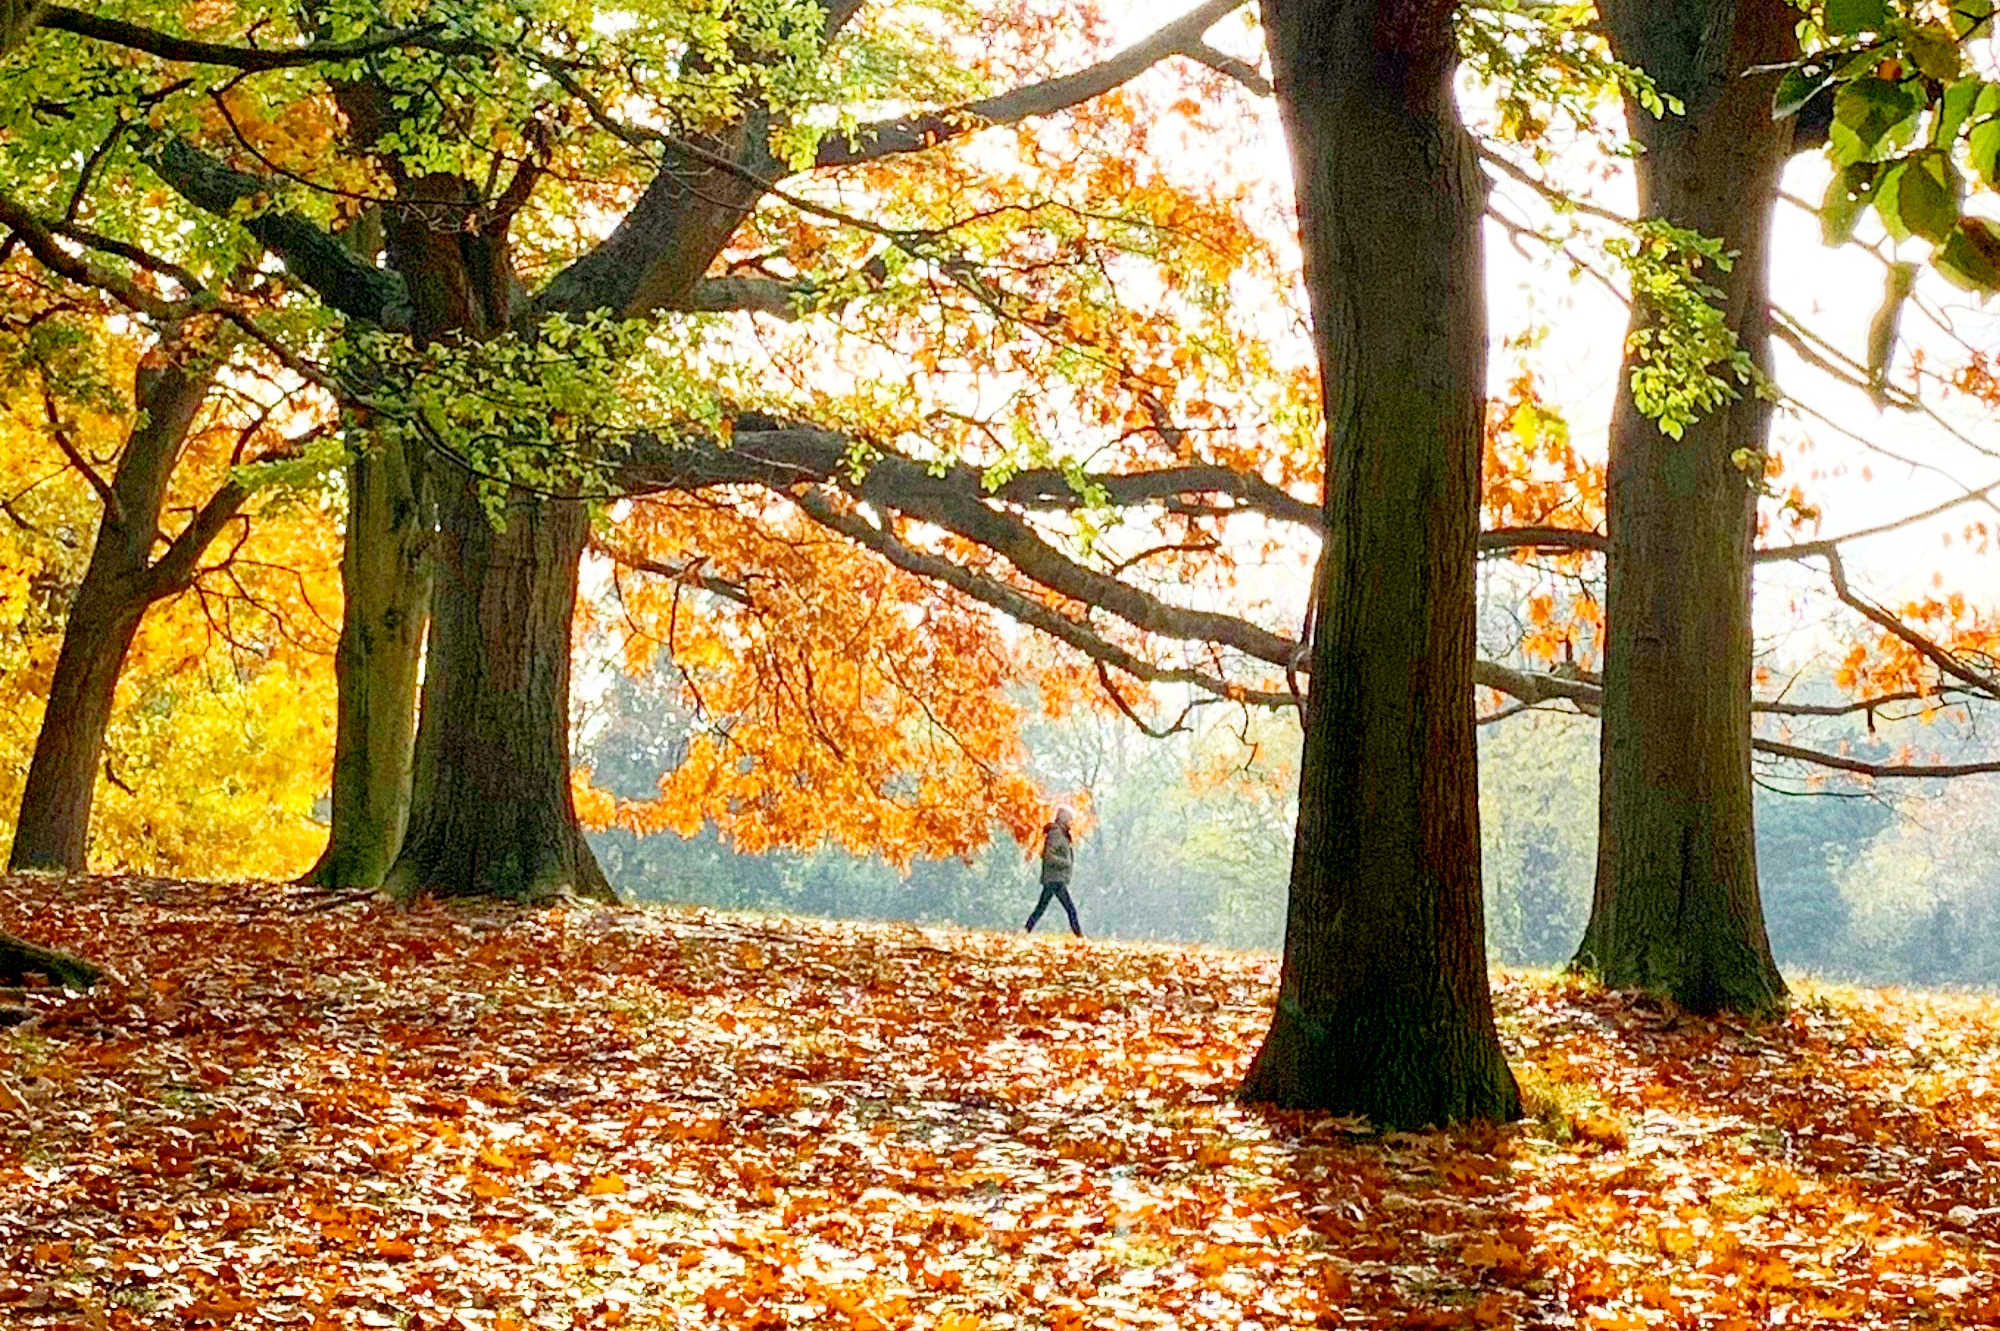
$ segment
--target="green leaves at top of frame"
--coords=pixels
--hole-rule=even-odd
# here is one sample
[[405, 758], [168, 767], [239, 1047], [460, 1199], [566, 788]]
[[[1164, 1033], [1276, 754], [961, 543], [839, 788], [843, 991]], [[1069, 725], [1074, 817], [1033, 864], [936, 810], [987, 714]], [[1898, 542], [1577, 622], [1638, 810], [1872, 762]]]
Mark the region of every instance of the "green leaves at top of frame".
[[1941, 244], [1957, 222], [1963, 190], [1959, 174], [1945, 153], [1935, 150], [1927, 150], [1890, 164], [1880, 175], [1872, 200], [1890, 235], [1899, 241], [1914, 236]]
[[1968, 185], [2000, 188], [2000, 84], [1979, 76], [1966, 48], [1991, 36], [2000, 20], [2000, 0], [1951, 0], [1945, 4], [1919, 4], [1912, 0], [1823, 0], [1805, 31], [1810, 47], [1815, 25], [1820, 46], [1781, 71], [1773, 97], [1773, 117], [1812, 116], [1810, 107], [1832, 99], [1826, 151], [1837, 170], [1819, 210], [1825, 239], [1830, 245], [1848, 242], [1867, 211], [1873, 209], [1893, 242], [1921, 238], [1932, 245], [1931, 262], [1949, 280], [1980, 291], [2000, 290], [2000, 223], [1965, 214]]
[[1890, 23], [1891, 13], [1886, 0], [1827, 0], [1822, 21], [1826, 30], [1830, 36], [1851, 36], [1862, 32], [1882, 32]]
[[1880, 161], [1911, 141], [1926, 102], [1922, 92], [1905, 81], [1871, 77], [1842, 83], [1834, 95], [1834, 117], [1829, 133], [1829, 150], [1835, 162], [1842, 166], [1861, 161]]
[[[1896, 28], [1903, 20], [1888, 0], [1826, 0], [1820, 15], [1820, 26], [1827, 36], [1834, 39], [1849, 38], [1867, 34], [1884, 34]], [[1950, 6], [1950, 31], [1944, 35], [1948, 38], [1964, 38], [1993, 16], [1996, 7], [1995, 0], [1953, 0]]]

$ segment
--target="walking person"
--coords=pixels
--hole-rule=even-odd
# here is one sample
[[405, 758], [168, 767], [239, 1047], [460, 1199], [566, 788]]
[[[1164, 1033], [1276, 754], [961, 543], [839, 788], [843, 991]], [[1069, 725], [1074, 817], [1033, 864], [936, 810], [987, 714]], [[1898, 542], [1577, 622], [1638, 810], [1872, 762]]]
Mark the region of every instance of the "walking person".
[[1072, 935], [1083, 937], [1074, 902], [1068, 889], [1074, 862], [1074, 852], [1072, 826], [1075, 814], [1068, 807], [1059, 807], [1042, 833], [1043, 842], [1041, 858], [1041, 895], [1025, 926], [1025, 932], [1032, 932], [1052, 900], [1060, 902], [1067, 916]]

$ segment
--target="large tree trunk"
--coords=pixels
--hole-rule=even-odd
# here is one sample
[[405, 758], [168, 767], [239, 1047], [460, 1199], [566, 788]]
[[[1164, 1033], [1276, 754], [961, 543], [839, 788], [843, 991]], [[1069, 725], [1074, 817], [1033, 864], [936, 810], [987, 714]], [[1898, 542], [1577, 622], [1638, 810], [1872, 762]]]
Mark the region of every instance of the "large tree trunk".
[[9, 860], [9, 871], [34, 870], [79, 873], [87, 867], [90, 821], [99, 766], [121, 669], [147, 604], [144, 599], [118, 593], [117, 587], [90, 586], [87, 576], [66, 617], [62, 644], [25, 786]]
[[[1751, 389], [1671, 439], [1634, 406], [1629, 352], [1611, 428], [1607, 510], [1608, 552], [1607, 625], [1601, 736], [1599, 858], [1592, 913], [1575, 964], [1613, 986], [1659, 993], [1696, 1012], [1767, 1010], [1783, 1002], [1786, 991], [1767, 941], [1757, 883], [1751, 766], [1752, 554], [1758, 476], [1767, 441], [1770, 405]], [[1704, 274], [1725, 293], [1724, 308], [1741, 346], [1761, 369], [1769, 365], [1767, 269], [1770, 216], [1793, 127], [1770, 117], [1771, 75], [1744, 77], [1743, 70], [1792, 56], [1794, 11], [1780, 1], [1602, 0], [1600, 8], [1618, 58], [1643, 66], [1687, 111], [1657, 119], [1634, 105], [1627, 113], [1644, 152], [1637, 164], [1641, 213], [1721, 240], [1737, 256], [1730, 272]], [[1636, 302], [1634, 331], [1649, 326], [1653, 311]]]
[[1299, 216], [1328, 421], [1327, 519], [1283, 966], [1274, 1022], [1241, 1091], [1250, 1100], [1364, 1115], [1385, 1129], [1515, 1116], [1519, 1097], [1495, 1033], [1484, 952], [1474, 738], [1475, 571], [1486, 337], [1480, 228], [1486, 186], [1452, 98], [1452, 3], [1265, 0], [1264, 14], [1297, 182]]
[[111, 479], [91, 557], [66, 617], [63, 640], [26, 782], [9, 858], [9, 869], [81, 872], [86, 868], [92, 803], [119, 674], [147, 605], [174, 588], [151, 576], [151, 554], [169, 484], [188, 430], [213, 380], [213, 362], [182, 364], [169, 359], [176, 347], [155, 350], [136, 375], [134, 403], [140, 414]]
[[[571, 628], [588, 517], [583, 501], [510, 490], [501, 526], [488, 519], [477, 481], [460, 458], [449, 470], [432, 466], [431, 485], [437, 520], [432, 555], [431, 617], [406, 814], [378, 791], [369, 806], [373, 823], [352, 833], [374, 856], [401, 840], [381, 885], [393, 895], [484, 895], [534, 900], [566, 892], [609, 900], [615, 897], [584, 840], [569, 786], [568, 721]], [[408, 205], [384, 214], [386, 250], [410, 292], [416, 341], [481, 341], [509, 334], [516, 289], [507, 233], [511, 207], [487, 204], [472, 183], [445, 175], [410, 176], [389, 156], [384, 160]], [[342, 87], [340, 100], [361, 142], [378, 142], [387, 88], [364, 82]], [[405, 708], [384, 687], [382, 701], [395, 715], [342, 711], [344, 728], [377, 723], [389, 737], [369, 754], [368, 762], [393, 767]], [[371, 547], [352, 554], [353, 563], [401, 567], [401, 556]], [[365, 528], [370, 546], [389, 539], [389, 527]], [[379, 737], [351, 740], [350, 753]]]
[[379, 438], [366, 441], [348, 467], [348, 520], [342, 563], [344, 614], [335, 663], [338, 698], [336, 747], [332, 777], [332, 818], [328, 844], [306, 880], [329, 888], [366, 889], [381, 886], [401, 847], [408, 819], [421, 661], [432, 593], [431, 551], [435, 513], [422, 458], [402, 442]]
[[616, 899], [581, 832], [569, 784], [568, 712], [571, 627], [588, 516], [582, 501], [513, 493], [502, 530], [488, 522], [473, 481], [462, 475], [440, 476], [440, 538], [428, 666], [424, 683], [410, 826], [386, 886], [397, 895], [490, 895], [535, 900], [566, 892], [606, 900]]

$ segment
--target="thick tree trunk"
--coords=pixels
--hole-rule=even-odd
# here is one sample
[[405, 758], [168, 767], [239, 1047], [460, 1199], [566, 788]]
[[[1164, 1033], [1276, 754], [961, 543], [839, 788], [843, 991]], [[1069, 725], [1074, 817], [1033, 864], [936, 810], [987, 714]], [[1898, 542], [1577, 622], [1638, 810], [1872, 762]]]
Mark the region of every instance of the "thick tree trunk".
[[114, 586], [92, 585], [88, 575], [65, 620], [64, 635], [26, 783], [9, 860], [10, 871], [36, 870], [79, 873], [87, 866], [90, 821], [99, 766], [121, 669], [148, 602]]
[[400, 442], [370, 440], [349, 465], [347, 537], [342, 558], [344, 613], [335, 664], [338, 693], [337, 739], [332, 778], [332, 822], [327, 848], [304, 880], [331, 888], [364, 889], [381, 886], [400, 849], [408, 820], [421, 662], [432, 593], [431, 552], [435, 514], [422, 459]]
[[432, 628], [418, 737], [411, 818], [406, 839], [386, 885], [395, 895], [488, 895], [535, 900], [566, 892], [606, 900], [616, 900], [580, 829], [569, 784], [568, 713], [571, 626], [588, 518], [583, 501], [513, 494], [502, 530], [487, 521], [474, 482], [462, 475], [439, 476], [440, 529]]
[[[1737, 400], [1670, 439], [1633, 404], [1629, 353], [1609, 438], [1607, 623], [1601, 738], [1599, 855], [1593, 909], [1575, 964], [1612, 986], [1657, 993], [1695, 1012], [1763, 1011], [1782, 1003], [1786, 991], [1769, 948], [1757, 886], [1751, 773], [1752, 561], [1757, 481], [1766, 446], [1771, 405], [1746, 386]], [[1770, 216], [1792, 129], [1770, 115], [1771, 75], [1744, 77], [1743, 70], [1792, 56], [1794, 12], [1780, 0], [1706, 1], [1603, 0], [1601, 7], [1617, 56], [1647, 69], [1687, 110], [1658, 120], [1635, 106], [1627, 112], [1644, 152], [1637, 164], [1641, 212], [1719, 239], [1737, 256], [1730, 272], [1704, 275], [1725, 292], [1724, 309], [1742, 347], [1761, 369], [1769, 366], [1767, 270]], [[1636, 303], [1633, 329], [1647, 327], [1652, 312]]]
[[212, 382], [213, 363], [183, 364], [168, 362], [142, 365], [135, 383], [135, 405], [141, 414], [121, 454], [109, 487], [91, 557], [65, 620], [64, 635], [27, 778], [10, 851], [9, 869], [83, 872], [87, 863], [90, 817], [100, 762], [120, 671], [147, 605], [175, 587], [152, 577], [151, 554], [171, 478], [187, 432]]
[[[581, 834], [569, 783], [568, 720], [571, 627], [588, 516], [583, 502], [512, 489], [497, 528], [480, 502], [479, 484], [460, 461], [447, 470], [432, 463], [430, 486], [436, 508], [431, 609], [405, 827], [381, 886], [394, 895], [484, 895], [537, 900], [562, 893], [616, 899]], [[393, 156], [385, 160], [409, 206], [384, 214], [387, 253], [412, 297], [412, 333], [419, 342], [487, 340], [509, 334], [515, 290], [507, 233], [511, 207], [487, 206], [472, 183], [443, 175], [409, 176]], [[382, 126], [384, 86], [367, 83], [344, 86], [340, 100], [361, 141], [374, 143]], [[368, 853], [385, 851], [394, 838], [395, 801], [376, 798]], [[359, 708], [341, 717], [345, 727], [377, 722], [392, 732], [405, 713], [361, 716]], [[372, 547], [353, 554], [353, 560], [373, 566], [396, 564], [399, 557]], [[383, 744], [367, 760], [393, 766], [393, 744]], [[368, 541], [379, 546], [387, 529], [376, 529]]]
[[35, 978], [68, 988], [88, 989], [101, 977], [101, 971], [91, 963], [68, 954], [41, 947], [10, 934], [0, 932], [0, 984], [18, 985]]
[[1483, 938], [1474, 738], [1475, 570], [1486, 337], [1480, 228], [1485, 184], [1451, 95], [1453, 4], [1264, 0], [1266, 24], [1298, 188], [1300, 224], [1328, 417], [1327, 542], [1322, 567], [1284, 958], [1275, 1020], [1241, 1090], [1245, 1099], [1364, 1115], [1384, 1129], [1515, 1116], [1519, 1097], [1494, 1031]]

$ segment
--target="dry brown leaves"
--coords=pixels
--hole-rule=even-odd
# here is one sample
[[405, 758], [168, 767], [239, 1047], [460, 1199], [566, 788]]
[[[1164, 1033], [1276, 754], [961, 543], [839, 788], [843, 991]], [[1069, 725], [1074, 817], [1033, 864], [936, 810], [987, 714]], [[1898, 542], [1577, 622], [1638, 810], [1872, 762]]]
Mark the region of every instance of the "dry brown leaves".
[[1362, 1137], [1352, 1122], [1243, 1111], [1228, 1096], [1264, 1024], [1274, 962], [1217, 952], [703, 914], [360, 906], [309, 913], [289, 890], [131, 881], [0, 882], [0, 925], [94, 956], [123, 975], [83, 999], [34, 993], [35, 1023], [0, 1039], [0, 1322], [12, 1327], [381, 1326], [491, 1329], [623, 1326], [938, 1328], [1287, 1325], [1564, 1327], [1965, 1326], [2000, 1324], [2000, 1007], [1986, 1001], [1866, 992], [1809, 994], [1786, 1021], [1757, 1030], [1694, 1021], [1541, 977], [1500, 981], [1501, 1024], [1539, 1117], [1501, 1132]]

